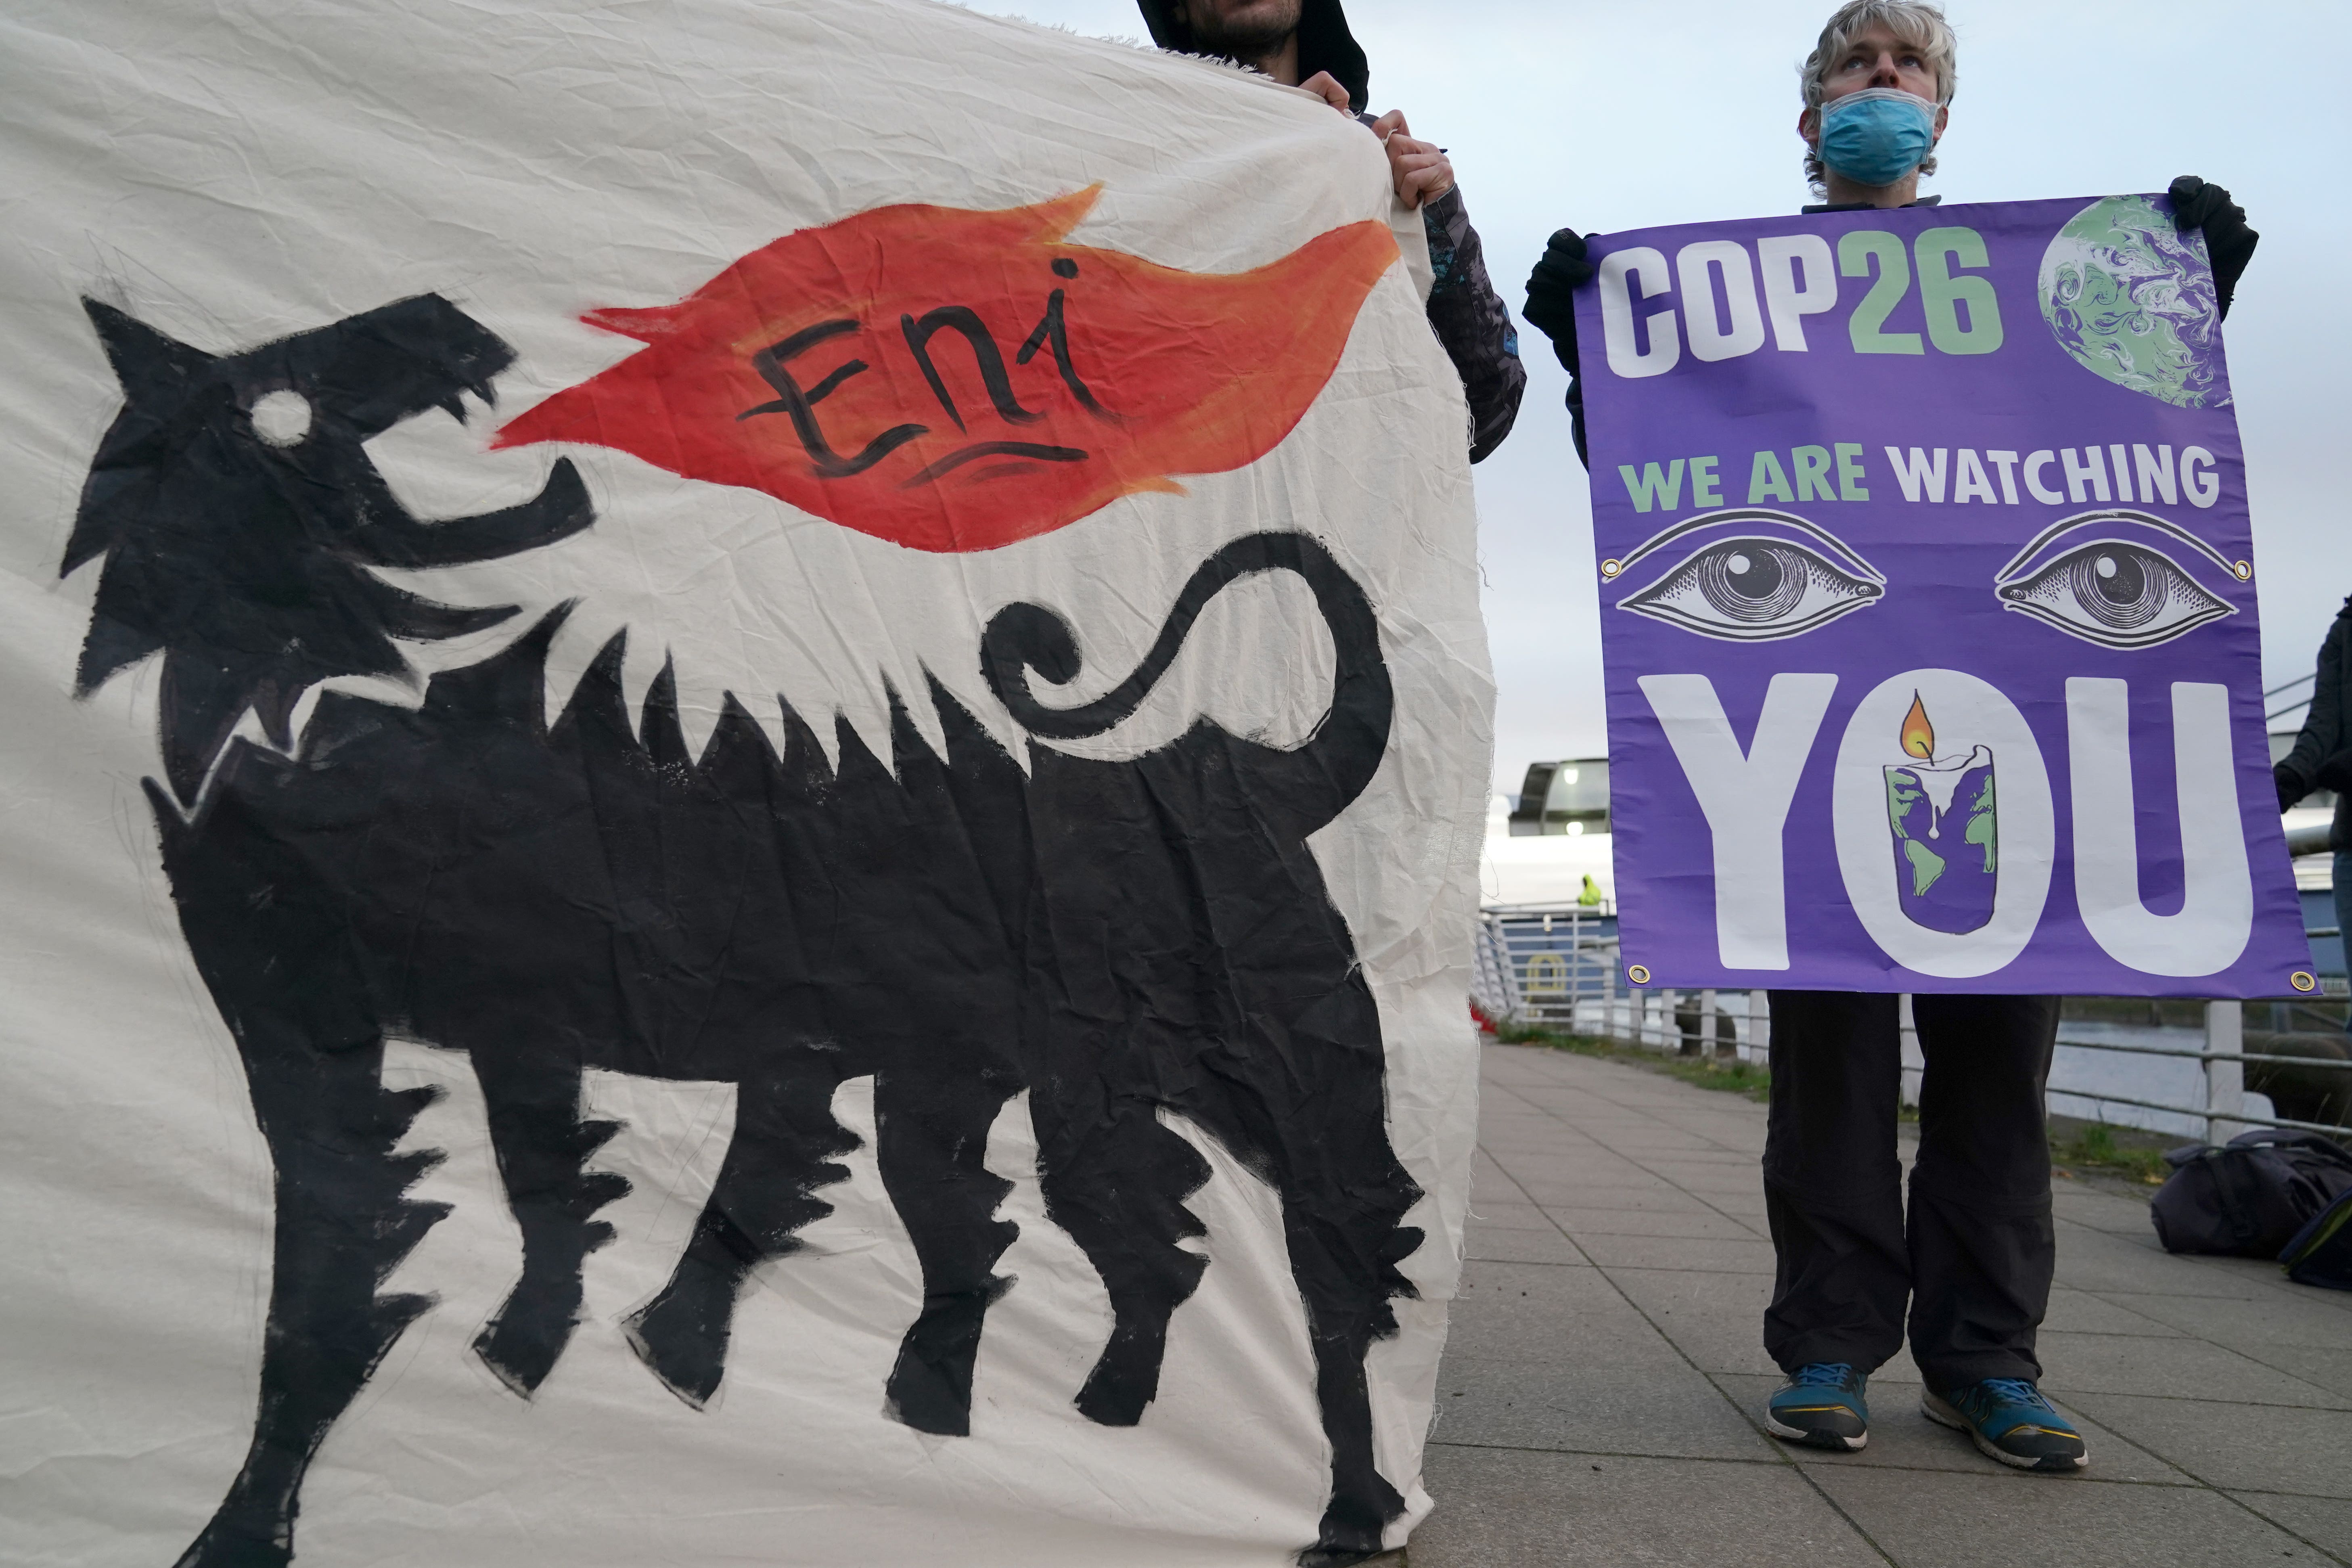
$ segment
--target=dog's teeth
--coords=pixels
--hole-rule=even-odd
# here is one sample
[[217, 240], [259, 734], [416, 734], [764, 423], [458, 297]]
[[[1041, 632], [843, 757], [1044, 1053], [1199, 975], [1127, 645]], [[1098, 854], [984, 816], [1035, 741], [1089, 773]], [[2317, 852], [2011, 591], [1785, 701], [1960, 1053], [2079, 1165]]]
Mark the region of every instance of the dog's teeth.
[[467, 422], [467, 415], [459, 395], [454, 393], [439, 402], [438, 406], [446, 410], [461, 425]]
[[496, 394], [491, 381], [486, 378], [473, 385], [470, 389], [486, 407], [496, 408]]

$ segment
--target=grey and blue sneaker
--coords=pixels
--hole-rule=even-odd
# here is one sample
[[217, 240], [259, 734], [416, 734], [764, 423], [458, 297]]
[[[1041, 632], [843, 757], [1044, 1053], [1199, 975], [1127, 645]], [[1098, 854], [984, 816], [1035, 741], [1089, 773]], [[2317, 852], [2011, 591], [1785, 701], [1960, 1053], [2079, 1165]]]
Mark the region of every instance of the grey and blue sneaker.
[[2088, 1466], [2087, 1447], [2081, 1436], [2029, 1379], [1998, 1378], [1981, 1381], [1940, 1396], [1931, 1391], [1923, 1393], [1922, 1411], [1931, 1421], [1969, 1433], [1978, 1448], [1990, 1458], [2013, 1468], [2043, 1472], [2070, 1472]]
[[1768, 1403], [1766, 1426], [1774, 1436], [1793, 1442], [1836, 1451], [1858, 1451], [1866, 1445], [1868, 1416], [1865, 1396], [1867, 1375], [1847, 1363], [1814, 1363], [1799, 1366]]

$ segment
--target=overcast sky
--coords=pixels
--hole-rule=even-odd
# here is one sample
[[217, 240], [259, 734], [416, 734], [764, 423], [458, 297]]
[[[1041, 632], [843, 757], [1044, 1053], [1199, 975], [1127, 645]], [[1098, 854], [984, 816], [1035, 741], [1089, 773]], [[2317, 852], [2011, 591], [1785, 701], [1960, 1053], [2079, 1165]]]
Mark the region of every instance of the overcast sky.
[[[2352, 584], [2352, 529], [2327, 468], [2347, 466], [2346, 395], [2334, 366], [2352, 365], [2352, 317], [2324, 290], [2343, 288], [2352, 256], [2352, 205], [2346, 194], [2352, 102], [2342, 71], [2352, 48], [2352, 6], [2333, 3], [2225, 5], [2208, 0], [1955, 0], [1947, 7], [1960, 37], [1958, 90], [1932, 190], [1954, 203], [2158, 190], [2189, 172], [2231, 188], [2263, 237], [2225, 330], [2253, 516], [2267, 687], [2310, 672], [2318, 642]], [[1796, 69], [1832, 5], [1826, 0], [1694, 0], [1644, 6], [1577, 0], [1348, 0], [1350, 23], [1370, 58], [1372, 108], [1405, 110], [1415, 133], [1448, 146], [1500, 292], [1516, 311], [1528, 271], [1555, 226], [1601, 231], [1790, 211], [1803, 203]], [[1594, 565], [1585, 479], [1569, 443], [1562, 374], [1540, 335], [1521, 328], [1530, 383], [1516, 432], [1476, 472], [1488, 625], [1498, 683], [1496, 785], [1513, 792], [1528, 761], [1604, 751]], [[1134, 0], [970, 0], [973, 6], [1104, 37], [1143, 37]]]

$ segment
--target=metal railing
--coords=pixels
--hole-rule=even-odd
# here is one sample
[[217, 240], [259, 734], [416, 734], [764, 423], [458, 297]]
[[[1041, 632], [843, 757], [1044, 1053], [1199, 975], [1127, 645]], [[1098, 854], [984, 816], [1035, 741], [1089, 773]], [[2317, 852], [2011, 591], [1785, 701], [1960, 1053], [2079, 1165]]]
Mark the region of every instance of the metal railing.
[[[1612, 906], [1522, 905], [1488, 907], [1479, 913], [1471, 999], [1487, 1020], [1613, 1039], [1652, 1049], [1735, 1055], [1748, 1061], [1769, 1061], [1769, 1026], [1765, 992], [1633, 987], [1624, 982]], [[2266, 1126], [2352, 1139], [2352, 1127], [2249, 1113], [2245, 1105], [2244, 1069], [2247, 1063], [2352, 1072], [2352, 1061], [2243, 1050], [2243, 1004], [2236, 1000], [2204, 1003], [2203, 1044], [2199, 1049], [2062, 1037], [2058, 1045], [2083, 1050], [2187, 1059], [2201, 1063], [2200, 1104], [2174, 1104], [2058, 1084], [2049, 1094], [2090, 1102], [2098, 1121], [2126, 1126], [2105, 1114], [2107, 1106], [2127, 1107], [2201, 1121], [2208, 1142], [2221, 1142], [2249, 1126]], [[1923, 1062], [1908, 995], [1900, 999], [1904, 1101], [1916, 1104]]]
[[2307, 707], [2313, 699], [2308, 691], [2300, 697], [2291, 699], [2281, 707], [2270, 709], [2266, 706], [2273, 700], [2301, 688], [2315, 686], [2315, 673], [2300, 676], [2279, 686], [2265, 690], [2263, 695], [2266, 707], [2265, 722], [2273, 722]]

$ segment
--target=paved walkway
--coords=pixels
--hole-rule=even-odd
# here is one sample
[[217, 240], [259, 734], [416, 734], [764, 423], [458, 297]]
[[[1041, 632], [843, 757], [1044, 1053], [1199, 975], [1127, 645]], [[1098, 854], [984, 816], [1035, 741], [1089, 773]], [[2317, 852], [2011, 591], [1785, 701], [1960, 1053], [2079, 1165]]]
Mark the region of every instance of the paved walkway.
[[1765, 1110], [1739, 1095], [1696, 1089], [1638, 1068], [1538, 1047], [1487, 1047], [1467, 1270], [1443, 1370], [1426, 1475], [1437, 1508], [1409, 1545], [1410, 1568], [1559, 1568], [1564, 1564], [1901, 1564], [1903, 1568], [2352, 1563], [2352, 1295], [2293, 1287], [2272, 1264], [2171, 1258], [2157, 1247], [2141, 1196], [2064, 1179], [2058, 1182], [2059, 1280], [2041, 1342], [2047, 1392], [2084, 1426], [2094, 1462], [2080, 1477], [2044, 1478], [2007, 1471], [1916, 1413], [1916, 1373], [1905, 1356], [1873, 1378], [1874, 1433], [1864, 1454], [1837, 1457], [1784, 1447], [1760, 1433], [1756, 1413], [1777, 1378], [1759, 1342], [1772, 1265], [1758, 1176]]

